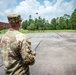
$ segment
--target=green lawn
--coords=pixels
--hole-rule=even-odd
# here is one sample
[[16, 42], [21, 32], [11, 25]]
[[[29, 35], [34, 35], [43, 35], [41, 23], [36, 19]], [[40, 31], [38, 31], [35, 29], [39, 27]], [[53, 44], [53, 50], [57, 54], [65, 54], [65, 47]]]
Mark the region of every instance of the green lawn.
[[0, 34], [4, 34], [7, 30], [0, 30]]
[[20, 30], [20, 32], [25, 33], [37, 33], [41, 32], [39, 33], [48, 32], [76, 32], [76, 30], [43, 30], [45, 31], [41, 30], [40, 31], [36, 30], [35, 31], [29, 30], [31, 31], [25, 30]]
[[[46, 30], [42, 31], [44, 30], [38, 30], [40, 31], [36, 30], [35, 31], [29, 30], [24, 30], [22, 29], [18, 31], [21, 31], [19, 32], [26, 33], [37, 33], [50, 32], [76, 32], [76, 30]], [[0, 34], [4, 34], [7, 30], [0, 30]]]
[[45, 30], [45, 32], [76, 32], [76, 30]]

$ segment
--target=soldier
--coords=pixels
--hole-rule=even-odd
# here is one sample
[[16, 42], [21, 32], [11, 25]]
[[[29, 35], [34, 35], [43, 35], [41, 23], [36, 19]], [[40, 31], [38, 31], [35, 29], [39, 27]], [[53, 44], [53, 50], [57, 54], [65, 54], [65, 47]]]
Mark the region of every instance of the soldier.
[[18, 31], [20, 27], [21, 21], [21, 16], [17, 14], [9, 14], [7, 17], [10, 24], [11, 28], [10, 27], [6, 33], [5, 33], [1, 39], [1, 46], [2, 52], [1, 50], [2, 54], [2, 59], [4, 64], [5, 72], [6, 75], [30, 75], [29, 69], [29, 65], [33, 65], [35, 61], [35, 53], [32, 52], [31, 48], [31, 44], [30, 40], [26, 38], [26, 36]]

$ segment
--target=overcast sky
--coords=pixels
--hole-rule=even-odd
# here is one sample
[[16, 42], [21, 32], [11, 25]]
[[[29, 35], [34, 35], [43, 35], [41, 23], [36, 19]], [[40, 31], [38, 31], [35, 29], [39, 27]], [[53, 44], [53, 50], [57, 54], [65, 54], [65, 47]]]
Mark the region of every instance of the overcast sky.
[[[0, 0], [0, 21], [4, 22], [8, 22], [7, 19], [7, 15], [10, 13], [17, 13], [21, 15], [21, 17], [25, 20], [29, 18], [29, 14], [30, 16], [31, 14], [33, 19], [39, 16], [43, 17], [41, 18], [46, 18], [46, 20], [51, 20], [53, 18], [59, 17], [65, 15], [63, 14], [67, 14], [71, 15], [71, 14], [74, 10], [76, 7], [76, 0]], [[38, 14], [36, 14], [37, 11]]]

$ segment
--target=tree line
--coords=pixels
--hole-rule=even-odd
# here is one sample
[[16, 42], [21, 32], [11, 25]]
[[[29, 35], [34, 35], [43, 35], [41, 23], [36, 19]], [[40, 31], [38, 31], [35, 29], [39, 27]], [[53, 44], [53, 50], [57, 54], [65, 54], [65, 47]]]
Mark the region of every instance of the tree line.
[[53, 18], [50, 22], [44, 18], [42, 18], [39, 16], [38, 18], [32, 19], [31, 15], [29, 15], [29, 20], [26, 20], [22, 22], [22, 26], [21, 27], [22, 29], [35, 30], [55, 30], [68, 29], [76, 29], [76, 8], [72, 13], [71, 15], [65, 14], [62, 16], [55, 18]]

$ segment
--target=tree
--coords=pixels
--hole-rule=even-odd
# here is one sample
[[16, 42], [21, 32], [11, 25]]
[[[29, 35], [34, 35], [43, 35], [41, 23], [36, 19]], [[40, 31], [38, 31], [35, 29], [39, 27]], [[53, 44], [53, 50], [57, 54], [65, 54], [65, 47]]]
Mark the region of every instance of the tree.
[[45, 22], [44, 24], [45, 20], [46, 19], [42, 19], [39, 15], [37, 22], [38, 30], [44, 30], [44, 26]]
[[51, 21], [51, 29], [56, 29], [56, 19], [54, 17]]
[[45, 22], [45, 26], [44, 26], [46, 30], [50, 30], [51, 29], [51, 25], [47, 19]]
[[65, 21], [63, 17], [60, 17], [59, 22], [59, 29], [66, 29], [66, 25]]
[[70, 19], [70, 15], [66, 14], [65, 13], [63, 17], [65, 20]]
[[28, 21], [26, 20], [27, 21], [23, 21], [22, 24], [21, 28], [26, 29], [27, 29]]
[[[42, 17], [40, 15], [37, 19], [36, 17], [35, 20], [33, 20], [31, 15], [29, 15], [29, 20], [26, 20], [22, 22], [22, 28], [25, 29], [32, 29], [30, 30], [35, 29], [39, 30], [50, 29], [55, 29], [53, 30], [60, 29], [76, 29], [76, 9], [75, 9], [71, 16], [67, 14], [65, 14], [62, 16], [55, 18], [52, 19], [50, 23], [49, 22], [49, 21], [44, 18], [40, 18]], [[38, 14], [37, 12], [36, 14]]]
[[32, 23], [26, 28], [29, 30], [33, 30], [34, 31], [35, 30], [35, 26], [34, 23]]
[[56, 29], [59, 29], [59, 17], [57, 17], [56, 20]]
[[71, 16], [71, 27], [72, 29], [76, 29], [76, 9], [75, 9]]
[[64, 14], [63, 18], [64, 18], [66, 25], [66, 29], [70, 29], [71, 28], [70, 23], [70, 15], [66, 14]]

